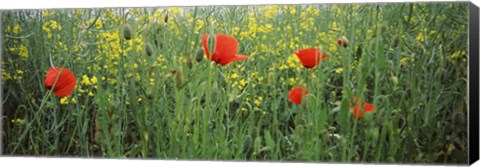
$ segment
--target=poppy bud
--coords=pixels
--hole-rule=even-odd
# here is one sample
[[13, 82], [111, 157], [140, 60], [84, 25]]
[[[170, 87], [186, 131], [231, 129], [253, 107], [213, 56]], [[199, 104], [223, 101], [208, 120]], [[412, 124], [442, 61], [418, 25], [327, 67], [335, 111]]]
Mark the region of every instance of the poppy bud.
[[250, 135], [246, 135], [248, 136], [245, 136], [243, 143], [243, 153], [246, 154], [249, 152], [250, 152], [250, 151], [252, 147], [252, 139]]
[[129, 25], [125, 25], [123, 31], [124, 38], [127, 40], [130, 40], [132, 37], [132, 31], [130, 26]]
[[394, 85], [397, 85], [398, 83], [398, 78], [395, 76], [391, 76], [391, 78], [390, 78]]
[[243, 113], [243, 118], [247, 118], [249, 115], [249, 111], [248, 110], [244, 110]]
[[398, 84], [398, 79], [394, 74], [393, 76], [393, 72], [391, 72], [391, 76], [390, 79], [395, 86]]
[[392, 47], [395, 48], [398, 46], [399, 40], [400, 40], [398, 36], [396, 36], [393, 41]]
[[379, 129], [377, 128], [372, 128], [370, 131], [371, 136], [373, 139], [373, 141], [376, 141], [378, 139], [379, 135]]
[[168, 12], [165, 16], [164, 21], [166, 23], [168, 23]]
[[175, 73], [176, 77], [176, 85], [178, 89], [182, 88], [184, 83], [184, 78], [183, 73], [181, 68], [178, 69], [178, 71], [177, 69]]
[[189, 69], [192, 69], [193, 65], [193, 60], [192, 56], [188, 56], [187, 59], [187, 65]]
[[261, 147], [262, 143], [261, 137], [259, 136], [258, 135], [255, 139], [254, 144], [254, 151], [259, 151]]
[[151, 56], [153, 53], [154, 52], [153, 49], [152, 45], [149, 43], [147, 45], [146, 43], [145, 49], [148, 56]]
[[349, 43], [348, 39], [344, 36], [340, 37], [342, 38], [337, 39], [337, 44], [344, 47], [347, 47]]
[[196, 60], [197, 62], [201, 62], [202, 61], [204, 57], [204, 53], [203, 49], [199, 49], [197, 52], [196, 56]]

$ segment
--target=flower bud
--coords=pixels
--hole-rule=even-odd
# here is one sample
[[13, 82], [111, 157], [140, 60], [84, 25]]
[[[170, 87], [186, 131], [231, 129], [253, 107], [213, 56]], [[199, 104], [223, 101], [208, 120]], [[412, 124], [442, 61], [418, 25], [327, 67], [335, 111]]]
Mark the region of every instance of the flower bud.
[[349, 43], [348, 39], [344, 36], [340, 37], [342, 38], [337, 39], [337, 44], [344, 47], [347, 47]]
[[201, 62], [202, 61], [204, 57], [204, 53], [203, 49], [199, 49], [196, 54], [196, 60], [197, 62]]
[[188, 56], [187, 59], [187, 65], [189, 69], [192, 69], [193, 65], [193, 60], [192, 56]]
[[152, 55], [154, 51], [152, 46], [149, 42], [148, 45], [147, 43], [145, 47], [146, 53], [148, 56], [152, 56]]
[[181, 68], [177, 69], [179, 70], [176, 70], [175, 76], [176, 74], [176, 85], [178, 89], [181, 89], [182, 88], [184, 83], [184, 79], [183, 72]]
[[252, 147], [252, 139], [250, 135], [248, 135], [244, 137], [243, 146], [243, 153], [246, 154], [249, 152], [250, 152], [250, 151]]
[[401, 39], [397, 36], [396, 36], [393, 41], [392, 46], [392, 48], [396, 48], [397, 47], [400, 40]]
[[130, 26], [129, 25], [125, 25], [123, 31], [124, 38], [127, 40], [130, 40], [132, 37], [132, 31]]
[[370, 134], [373, 139], [373, 141], [376, 141], [378, 139], [379, 135], [379, 129], [377, 128], [374, 128], [370, 129]]
[[391, 72], [391, 76], [390, 79], [394, 85], [395, 87], [398, 83], [398, 78], [392, 73], [394, 72]]
[[164, 21], [166, 23], [168, 23], [168, 17], [169, 19], [168, 14], [168, 12], [165, 16]]

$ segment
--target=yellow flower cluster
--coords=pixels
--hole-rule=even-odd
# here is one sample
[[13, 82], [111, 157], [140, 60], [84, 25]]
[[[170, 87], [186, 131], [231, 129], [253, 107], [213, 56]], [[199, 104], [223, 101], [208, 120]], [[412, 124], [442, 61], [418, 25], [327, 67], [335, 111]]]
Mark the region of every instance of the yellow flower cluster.
[[25, 45], [21, 45], [17, 48], [9, 48], [9, 51], [17, 54], [23, 59], [21, 60], [27, 60], [29, 57], [29, 52], [26, 46]]
[[62, 97], [60, 100], [60, 104], [63, 105], [69, 104], [71, 103], [76, 104], [77, 102], [76, 98], [75, 97], [65, 96], [66, 97]]
[[45, 22], [42, 27], [42, 30], [47, 33], [48, 40], [49, 39], [51, 39], [53, 37], [52, 32], [52, 30], [57, 30], [61, 31], [63, 28], [62, 26], [57, 23], [58, 22], [54, 20], [50, 20], [50, 21]]

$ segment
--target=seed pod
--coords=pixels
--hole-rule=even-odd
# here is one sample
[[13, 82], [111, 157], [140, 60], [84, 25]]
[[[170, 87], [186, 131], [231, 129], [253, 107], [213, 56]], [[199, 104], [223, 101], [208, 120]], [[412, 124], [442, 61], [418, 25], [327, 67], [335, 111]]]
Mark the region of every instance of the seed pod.
[[192, 56], [188, 56], [187, 59], [187, 65], [189, 69], [192, 69], [193, 65], [193, 60]]
[[127, 40], [130, 40], [132, 37], [132, 30], [130, 26], [129, 25], [125, 25], [123, 31], [124, 38]]
[[176, 74], [176, 83], [177, 89], [179, 89], [183, 87], [184, 82], [184, 78], [183, 73], [181, 68], [177, 69], [179, 70], [176, 70], [175, 76]]
[[154, 51], [152, 45], [149, 43], [147, 43], [145, 47], [146, 53], [148, 56], [152, 56], [152, 55]]
[[203, 49], [199, 49], [197, 52], [196, 56], [196, 60], [197, 62], [201, 62], [202, 61], [204, 57], [204, 53]]

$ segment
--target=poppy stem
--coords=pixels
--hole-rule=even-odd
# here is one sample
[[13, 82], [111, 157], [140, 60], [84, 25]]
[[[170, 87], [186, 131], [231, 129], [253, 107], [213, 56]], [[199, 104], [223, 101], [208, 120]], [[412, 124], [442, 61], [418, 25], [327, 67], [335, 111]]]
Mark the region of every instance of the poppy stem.
[[49, 57], [50, 65], [52, 68], [54, 67], [51, 53], [50, 53]]

